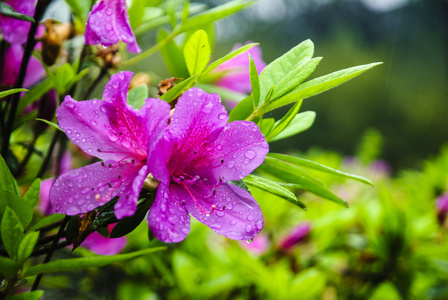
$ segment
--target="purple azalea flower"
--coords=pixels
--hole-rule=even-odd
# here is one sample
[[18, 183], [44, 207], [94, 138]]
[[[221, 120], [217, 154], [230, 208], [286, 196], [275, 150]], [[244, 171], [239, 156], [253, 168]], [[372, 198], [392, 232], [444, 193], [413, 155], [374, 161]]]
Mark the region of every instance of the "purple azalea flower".
[[[2, 72], [3, 84], [13, 86], [15, 82], [18, 75], [24, 52], [24, 50], [21, 44], [11, 44], [5, 51], [5, 55], [4, 64]], [[40, 61], [31, 55], [28, 65], [23, 85], [25, 87], [30, 87], [35, 84], [45, 76], [45, 70]]]
[[115, 207], [115, 214], [118, 219], [131, 215], [135, 212], [139, 194], [146, 178], [150, 171], [149, 163], [158, 163], [152, 156], [157, 150], [157, 143], [162, 137], [168, 121], [170, 108], [169, 104], [159, 99], [147, 99], [141, 110], [136, 110], [126, 103], [127, 91], [133, 72], [123, 72], [112, 76], [103, 93], [103, 100], [93, 100], [77, 102], [68, 95], [57, 111], [58, 124], [71, 141], [78, 145], [85, 152], [104, 160], [69, 172], [57, 178], [50, 191], [50, 198], [56, 212], [74, 215], [88, 212], [104, 204], [115, 197], [119, 197]]
[[[250, 54], [257, 68], [258, 74], [266, 67], [266, 63], [262, 59], [262, 52], [260, 46], [254, 46], [246, 52], [240, 54], [218, 66], [215, 70], [215, 72], [225, 72], [223, 76], [217, 81], [214, 83], [218, 86], [238, 92], [246, 94], [252, 93], [249, 72], [250, 67], [249, 57], [248, 53]], [[233, 51], [241, 47], [241, 44], [236, 44], [231, 51]]]
[[126, 6], [126, 0], [99, 0], [92, 8], [92, 10], [89, 14], [84, 36], [86, 44], [91, 45], [100, 44], [104, 46], [110, 46], [117, 43], [120, 39], [126, 44], [129, 51], [134, 53], [141, 52], [141, 50], [137, 43], [129, 22], [129, 17]]
[[165, 242], [178, 242], [183, 240], [190, 231], [190, 219], [188, 213], [218, 233], [230, 238], [240, 240], [250, 240], [262, 229], [263, 219], [260, 207], [250, 193], [228, 182], [241, 179], [249, 174], [263, 162], [269, 147], [256, 124], [246, 121], [235, 121], [227, 124], [228, 116], [217, 94], [208, 94], [197, 88], [192, 88], [179, 98], [163, 141], [163, 148], [164, 161], [154, 169], [152, 174], [160, 183], [155, 200], [148, 215], [148, 223], [156, 238]]
[[289, 232], [283, 237], [279, 240], [278, 246], [281, 250], [288, 251], [292, 249], [293, 247], [303, 241], [308, 235], [311, 230], [311, 224], [307, 222], [298, 225]]
[[[31, 22], [20, 20], [4, 15], [0, 15], [0, 30], [2, 34], [4, 39], [8, 42], [12, 44], [21, 44], [26, 42], [28, 33], [31, 25]], [[10, 0], [5, 2], [8, 4], [19, 13], [25, 14], [30, 16], [34, 15], [36, 0]]]

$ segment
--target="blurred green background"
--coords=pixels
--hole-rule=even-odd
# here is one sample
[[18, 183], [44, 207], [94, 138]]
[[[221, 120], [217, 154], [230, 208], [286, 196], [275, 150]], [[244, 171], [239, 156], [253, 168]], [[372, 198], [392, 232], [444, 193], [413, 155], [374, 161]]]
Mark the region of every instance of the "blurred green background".
[[[364, 132], [369, 128], [376, 128], [384, 137], [382, 158], [388, 161], [395, 169], [421, 167], [424, 158], [436, 154], [448, 137], [448, 27], [448, 0], [259, 0], [252, 6], [236, 15], [218, 22], [215, 51], [217, 58], [229, 51], [235, 42], [243, 43], [248, 40], [260, 43], [265, 61], [269, 63], [303, 40], [310, 38], [315, 43], [316, 55], [324, 58], [312, 76], [315, 77], [348, 67], [378, 61], [384, 64], [344, 85], [328, 92], [306, 100], [301, 110], [312, 110], [317, 112], [317, 118], [311, 129], [300, 135], [272, 145], [273, 152], [294, 148], [304, 151], [314, 146], [333, 150], [345, 155], [353, 155], [355, 145], [359, 143]], [[227, 1], [207, 0], [210, 5], [222, 4]]]

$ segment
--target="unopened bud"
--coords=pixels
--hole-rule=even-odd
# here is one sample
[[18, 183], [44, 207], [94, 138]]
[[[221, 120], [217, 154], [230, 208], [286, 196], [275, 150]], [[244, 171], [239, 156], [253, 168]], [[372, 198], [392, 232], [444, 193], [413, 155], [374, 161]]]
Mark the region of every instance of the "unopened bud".
[[129, 86], [129, 90], [140, 85], [144, 84], [148, 86], [150, 86], [151, 81], [151, 77], [146, 73], [141, 72], [136, 74], [135, 74], [132, 79]]
[[71, 24], [61, 24], [56, 22], [52, 20], [45, 20], [44, 23], [46, 29], [43, 35], [42, 40], [42, 58], [45, 63], [49, 66], [53, 65], [56, 61], [59, 56], [60, 52], [63, 42], [72, 37], [74, 33]]
[[106, 47], [98, 46], [98, 52], [97, 50], [96, 56], [100, 58], [103, 62], [103, 66], [108, 69], [113, 68], [111, 69], [116, 68], [121, 61], [121, 57], [117, 54], [119, 52], [119, 48], [118, 44], [116, 44]]

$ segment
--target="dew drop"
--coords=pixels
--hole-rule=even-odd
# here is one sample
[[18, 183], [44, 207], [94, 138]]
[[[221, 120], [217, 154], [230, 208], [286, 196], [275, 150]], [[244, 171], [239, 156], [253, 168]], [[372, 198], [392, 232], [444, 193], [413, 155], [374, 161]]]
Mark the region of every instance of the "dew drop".
[[252, 159], [256, 157], [256, 152], [252, 150], [247, 150], [245, 153], [245, 157], [249, 159]]
[[220, 144], [218, 144], [217, 147], [218, 150], [221, 150], [223, 146]]
[[252, 215], [248, 215], [247, 218], [247, 220], [252, 221], [254, 219]]
[[226, 118], [227, 116], [227, 114], [225, 113], [220, 113], [218, 116], [218, 118], [222, 120]]
[[79, 205], [83, 205], [85, 201], [82, 199], [78, 201], [77, 204]]
[[190, 230], [188, 229], [190, 228], [184, 227], [181, 229], [182, 233], [187, 234], [185, 235], [189, 234]]
[[74, 108], [75, 105], [74, 104], [72, 101], [67, 101], [65, 102], [67, 107], [72, 108]]
[[109, 133], [109, 134], [108, 136], [110, 141], [114, 142], [118, 140], [118, 136], [113, 133]]
[[91, 120], [91, 124], [94, 126], [98, 125], [97, 124], [97, 122], [95, 120]]
[[230, 223], [230, 225], [236, 225], [237, 223], [237, 221], [236, 220], [232, 220]]
[[71, 134], [72, 132], [73, 131], [69, 129], [65, 132], [67, 132], [67, 134]]
[[212, 110], [214, 106], [211, 102], [203, 106], [202, 111], [205, 113], [210, 113]]
[[246, 165], [249, 164], [250, 160], [249, 159], [245, 159], [244, 161], [244, 165], [245, 163]]
[[216, 210], [215, 212], [218, 217], [223, 217], [225, 214], [225, 212], [220, 210]]
[[91, 189], [89, 188], [84, 188], [81, 192], [82, 194], [86, 194], [90, 192]]
[[108, 111], [108, 110], [107, 106], [104, 105], [100, 107], [100, 110], [105, 113], [109, 112]]
[[129, 142], [125, 140], [123, 140], [121, 144], [126, 148], [130, 148], [130, 146], [131, 146]]
[[252, 225], [246, 225], [245, 230], [247, 231], [245, 232], [249, 232], [248, 233], [252, 231], [253, 228]]
[[77, 207], [71, 206], [69, 207], [68, 207], [66, 211], [67, 215], [75, 215], [80, 213], [80, 211]]
[[166, 206], [165, 204], [161, 204], [161, 206], [160, 207], [162, 212], [165, 212], [167, 207]]
[[229, 210], [233, 209], [233, 205], [234, 204], [230, 203], [226, 206], [226, 210]]
[[235, 162], [233, 161], [229, 161], [228, 163], [228, 167], [231, 168], [233, 168], [235, 166]]
[[247, 240], [247, 243], [252, 243], [253, 242], [253, 238], [249, 240]]

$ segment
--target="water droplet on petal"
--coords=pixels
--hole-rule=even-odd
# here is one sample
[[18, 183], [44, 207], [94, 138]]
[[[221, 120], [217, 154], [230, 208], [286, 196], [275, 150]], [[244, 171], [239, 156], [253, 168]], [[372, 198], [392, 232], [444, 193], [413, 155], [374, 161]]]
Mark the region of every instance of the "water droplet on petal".
[[67, 107], [72, 108], [75, 106], [73, 102], [71, 101], [67, 101], [66, 104]]
[[225, 113], [220, 113], [218, 116], [219, 120], [220, 118], [221, 120], [226, 118], [227, 116], [227, 114]]
[[249, 240], [247, 240], [247, 243], [252, 243], [253, 242], [253, 238]]
[[212, 110], [214, 106], [211, 102], [203, 106], [202, 111], [205, 113], [210, 113]]
[[223, 217], [225, 214], [225, 212], [220, 210], [216, 210], [215, 212], [218, 217]]
[[98, 125], [97, 124], [97, 122], [95, 120], [91, 120], [91, 124], [94, 126]]
[[80, 210], [76, 207], [70, 206], [72, 207], [68, 207], [66, 211], [67, 215], [75, 215], [80, 213]]
[[182, 233], [183, 233], [187, 235], [189, 232], [190, 231], [189, 228], [185, 227], [184, 227], [181, 229]]
[[82, 194], [86, 194], [92, 189], [88, 188], [85, 188], [81, 191]]
[[161, 211], [165, 212], [167, 207], [166, 206], [165, 204], [161, 204], [161, 208], [160, 206], [161, 210]]
[[113, 133], [109, 133], [108, 138], [109, 136], [110, 141], [114, 142], [118, 140], [118, 136]]
[[105, 113], [109, 112], [108, 111], [108, 109], [106, 105], [102, 105], [100, 108], [101, 111]]
[[252, 150], [247, 150], [245, 153], [245, 157], [249, 159], [252, 159], [256, 157], [256, 152]]
[[229, 161], [228, 163], [228, 167], [231, 168], [233, 168], [235, 166], [235, 162], [233, 161]]
[[236, 225], [237, 223], [237, 221], [236, 220], [232, 220], [230, 223], [230, 225]]
[[247, 218], [247, 220], [252, 221], [254, 219], [252, 215], [248, 215]]
[[252, 225], [246, 225], [245, 230], [246, 228], [246, 232], [248, 232], [248, 233], [252, 231], [253, 228]]

